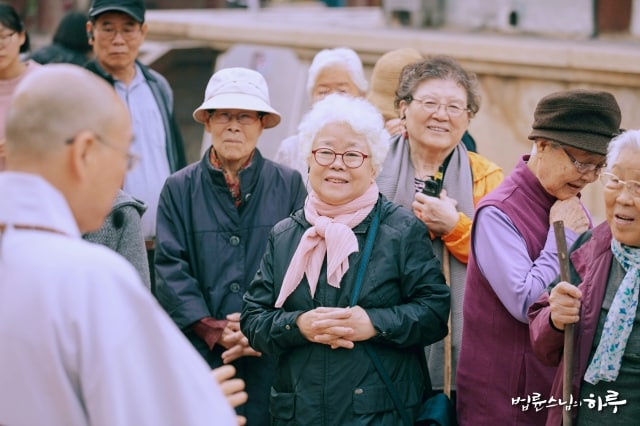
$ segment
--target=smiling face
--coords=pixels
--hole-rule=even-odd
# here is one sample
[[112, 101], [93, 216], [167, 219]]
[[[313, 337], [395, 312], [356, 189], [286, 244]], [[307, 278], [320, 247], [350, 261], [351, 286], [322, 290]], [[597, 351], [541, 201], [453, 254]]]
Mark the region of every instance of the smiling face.
[[[606, 213], [606, 219], [610, 226], [614, 238], [623, 244], [636, 247], [640, 247], [640, 198], [635, 197], [624, 186], [620, 189], [610, 189], [605, 186], [604, 191], [604, 197]], [[640, 151], [630, 148], [623, 148], [614, 163], [610, 169], [613, 174], [623, 181], [635, 181], [640, 182]]]
[[601, 166], [605, 161], [605, 156], [584, 151], [568, 146], [555, 144], [546, 140], [537, 140], [536, 145], [536, 153], [529, 163], [529, 167], [549, 194], [560, 200], [564, 200], [577, 195], [586, 185], [595, 181], [599, 177], [594, 171], [583, 173], [579, 172], [569, 156], [581, 163]]
[[[446, 105], [454, 105], [463, 108], [467, 108], [467, 94], [464, 88], [454, 80], [446, 79], [427, 79], [418, 85], [412, 96], [414, 100], [409, 102], [405, 101], [400, 102], [400, 116], [406, 117], [405, 123], [411, 145], [419, 144], [429, 149], [444, 151], [449, 151], [459, 143], [470, 122], [470, 115], [466, 110], [459, 116], [452, 116], [447, 111]], [[434, 112], [426, 112], [421, 101], [428, 101], [443, 104]]]
[[[308, 159], [309, 167], [309, 182], [313, 190], [321, 201], [331, 205], [341, 205], [349, 202], [364, 194], [374, 181], [375, 174], [371, 164], [370, 158], [366, 158], [361, 166], [357, 168], [349, 168], [345, 166], [341, 156], [337, 156], [333, 162], [327, 166], [319, 165], [312, 155]], [[312, 151], [321, 148], [329, 148], [338, 153], [352, 150], [361, 152], [367, 155], [371, 155], [369, 144], [364, 136], [358, 134], [348, 125], [344, 123], [331, 123], [324, 126], [317, 134], [313, 142]]]

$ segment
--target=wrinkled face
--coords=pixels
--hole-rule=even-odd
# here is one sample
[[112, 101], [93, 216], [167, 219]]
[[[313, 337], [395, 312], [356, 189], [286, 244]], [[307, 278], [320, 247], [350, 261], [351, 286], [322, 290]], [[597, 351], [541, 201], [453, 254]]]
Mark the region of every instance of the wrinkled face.
[[25, 33], [17, 32], [0, 24], [0, 70], [5, 70], [10, 68], [19, 62], [19, 53], [21, 45], [25, 42]]
[[90, 43], [93, 47], [96, 58], [100, 64], [108, 73], [117, 75], [120, 72], [134, 66], [135, 59], [138, 57], [140, 47], [144, 41], [147, 30], [147, 24], [141, 24], [129, 15], [121, 12], [106, 12], [98, 16], [94, 25], [89, 22], [86, 29], [93, 34], [93, 39], [90, 39]]
[[[640, 247], [640, 197], [632, 192], [623, 185], [622, 188], [612, 189], [605, 185], [604, 190], [604, 197], [606, 213], [606, 219], [610, 226], [614, 238], [623, 244], [636, 247]], [[610, 168], [611, 172], [620, 179], [626, 182], [631, 181], [640, 182], [640, 151], [630, 148], [622, 149], [618, 157]]]
[[[375, 174], [371, 162], [371, 158], [365, 158], [361, 166], [356, 168], [349, 168], [345, 164], [342, 156], [337, 155], [331, 164], [324, 166], [318, 163], [312, 154], [308, 159], [309, 169], [309, 183], [321, 201], [333, 205], [340, 205], [345, 204], [364, 194], [374, 181]], [[344, 153], [348, 151], [358, 151], [370, 157], [370, 147], [365, 137], [356, 133], [347, 123], [330, 123], [323, 127], [317, 134], [312, 145], [312, 151], [321, 148], [328, 148], [338, 153]]]
[[[470, 114], [467, 110], [467, 95], [465, 89], [453, 80], [443, 79], [428, 79], [419, 84], [413, 94], [413, 102], [400, 101], [400, 116], [406, 116], [405, 124], [411, 144], [423, 145], [429, 149], [447, 151], [456, 146], [460, 141], [470, 122]], [[428, 105], [440, 104], [433, 112]], [[456, 109], [461, 109], [460, 114], [456, 113]]]
[[256, 147], [259, 138], [264, 128], [263, 122], [263, 118], [260, 118], [258, 112], [254, 111], [235, 109], [219, 109], [210, 114], [208, 119], [205, 123], [205, 128], [211, 135], [212, 144], [219, 159], [223, 161], [243, 162], [248, 159], [251, 154]]
[[361, 96], [360, 90], [358, 88], [352, 80], [346, 68], [338, 64], [330, 65], [324, 68], [319, 72], [314, 86], [312, 90], [312, 101], [314, 103], [332, 93], [338, 93], [347, 94], [356, 97]]
[[595, 181], [598, 177], [597, 172], [593, 171], [581, 173], [573, 162], [570, 156], [580, 163], [601, 166], [605, 164], [605, 156], [584, 151], [566, 145], [556, 146], [548, 141], [540, 140], [537, 144], [536, 164], [533, 171], [546, 191], [558, 199], [563, 200], [577, 195], [586, 185]]

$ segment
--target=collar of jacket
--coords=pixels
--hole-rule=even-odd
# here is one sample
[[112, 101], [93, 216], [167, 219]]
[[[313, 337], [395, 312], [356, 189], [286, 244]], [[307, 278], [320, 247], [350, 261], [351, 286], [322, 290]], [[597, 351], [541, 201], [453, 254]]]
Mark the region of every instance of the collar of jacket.
[[[240, 185], [241, 193], [251, 192], [260, 177], [263, 166], [266, 161], [257, 148], [256, 148], [250, 165], [239, 172]], [[213, 185], [216, 186], [227, 186], [227, 184], [223, 173], [220, 169], [216, 169], [210, 164], [209, 157], [210, 147], [203, 156], [200, 162], [203, 169], [210, 178]]]
[[[108, 73], [102, 68], [97, 59], [94, 58], [88, 62], [85, 66], [85, 68], [105, 79], [109, 84], [114, 85], [116, 80], [112, 75]], [[147, 67], [143, 64], [136, 59], [135, 64], [141, 71], [146, 81], [156, 81], [155, 77], [149, 72]]]

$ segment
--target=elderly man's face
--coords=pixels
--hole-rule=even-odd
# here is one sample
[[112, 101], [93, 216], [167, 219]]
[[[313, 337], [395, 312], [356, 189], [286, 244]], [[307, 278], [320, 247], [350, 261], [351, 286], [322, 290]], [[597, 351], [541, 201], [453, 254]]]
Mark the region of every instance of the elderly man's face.
[[[640, 248], [640, 194], [628, 187], [634, 188], [638, 186], [632, 183], [631, 185], [604, 185], [604, 197], [606, 212], [606, 219], [609, 224], [614, 238], [623, 244]], [[627, 148], [620, 151], [618, 157], [610, 167], [610, 171], [620, 180], [627, 182], [633, 181], [640, 182], [640, 151], [632, 148]]]
[[140, 47], [144, 41], [147, 30], [147, 25], [138, 22], [128, 14], [119, 12], [105, 12], [97, 17], [95, 24], [88, 23], [87, 29], [93, 34], [93, 40], [90, 40], [96, 58], [100, 64], [108, 73], [117, 75], [125, 70], [132, 68], [138, 55]]
[[541, 140], [537, 142], [537, 160], [534, 172], [541, 184], [548, 193], [560, 200], [567, 199], [577, 195], [586, 185], [595, 181], [598, 177], [599, 170], [585, 172], [578, 170], [574, 161], [584, 164], [591, 164], [601, 168], [605, 161], [605, 156], [584, 151], [568, 146], [555, 146], [550, 141]]
[[209, 117], [205, 123], [206, 130], [211, 134], [212, 144], [216, 152], [217, 157], [224, 162], [243, 162], [247, 160], [256, 147], [258, 140], [264, 128], [263, 121], [259, 116], [258, 112], [254, 111], [235, 109], [220, 109], [213, 112]]

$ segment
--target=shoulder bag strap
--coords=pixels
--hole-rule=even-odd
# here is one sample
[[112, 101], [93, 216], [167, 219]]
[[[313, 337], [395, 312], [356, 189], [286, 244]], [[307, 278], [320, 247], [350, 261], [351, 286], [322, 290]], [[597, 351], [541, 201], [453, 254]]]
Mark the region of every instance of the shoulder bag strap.
[[[370, 345], [365, 342], [363, 344], [366, 351], [380, 375], [396, 408], [403, 420], [404, 426], [411, 426], [413, 423], [408, 416], [390, 378], [375, 351]], [[372, 249], [380, 219], [380, 208], [378, 208], [369, 230], [362, 258], [359, 267], [351, 300], [351, 306], [355, 306], [359, 296], [365, 271], [367, 266]]]

